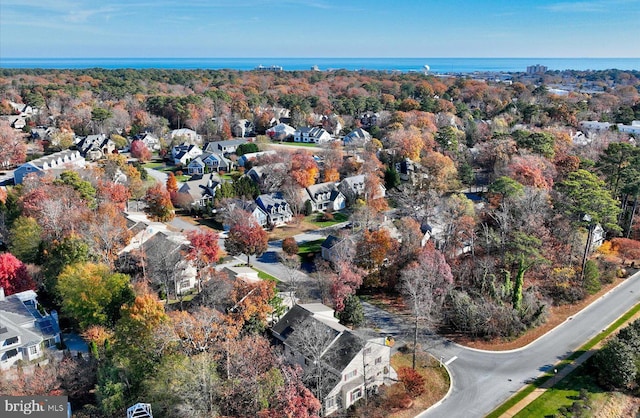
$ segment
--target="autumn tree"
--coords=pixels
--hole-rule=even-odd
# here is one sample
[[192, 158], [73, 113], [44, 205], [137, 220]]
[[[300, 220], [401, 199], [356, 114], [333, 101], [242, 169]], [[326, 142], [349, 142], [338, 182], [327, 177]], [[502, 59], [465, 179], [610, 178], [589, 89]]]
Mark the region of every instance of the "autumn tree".
[[243, 219], [237, 219], [230, 229], [227, 237], [225, 241], [225, 248], [228, 253], [235, 256], [242, 254], [247, 255], [247, 264], [250, 265], [250, 256], [261, 256], [268, 249], [268, 236], [266, 232], [251, 215]]
[[171, 197], [173, 197], [178, 191], [178, 184], [175, 176], [173, 172], [169, 172], [167, 177], [166, 184], [166, 189]]
[[171, 221], [175, 216], [173, 207], [170, 196], [166, 189], [161, 184], [157, 183], [155, 185], [148, 189], [145, 196], [145, 200], [147, 204], [147, 210], [153, 219], [163, 222]]
[[120, 209], [111, 203], [104, 203], [95, 210], [89, 213], [85, 219], [86, 228], [82, 231], [87, 243], [92, 244], [93, 252], [99, 256], [101, 262], [111, 266], [117, 256], [119, 251], [127, 245], [131, 237], [131, 233], [127, 228], [125, 217], [121, 214]]
[[24, 264], [11, 253], [0, 253], [0, 287], [4, 289], [5, 295], [9, 295], [27, 290], [34, 289], [35, 285], [32, 280]]
[[13, 167], [23, 163], [25, 161], [27, 149], [26, 144], [9, 124], [8, 122], [3, 120], [4, 121], [0, 121], [0, 168], [5, 169]]
[[337, 272], [332, 278], [330, 293], [333, 301], [333, 304], [337, 312], [343, 311], [345, 307], [345, 302], [348, 297], [355, 294], [362, 284], [363, 281], [364, 271], [356, 266], [344, 260], [341, 260], [337, 262], [335, 267]]
[[194, 263], [197, 269], [199, 281], [198, 282], [199, 290], [201, 290], [202, 282], [208, 280], [209, 276], [214, 268], [220, 257], [220, 250], [218, 242], [219, 237], [217, 233], [209, 229], [200, 229], [187, 232], [187, 238], [190, 242], [190, 246], [186, 253], [186, 258]]
[[282, 242], [282, 248], [285, 253], [289, 256], [293, 256], [297, 255], [298, 251], [298, 246], [296, 241], [295, 238], [291, 237], [286, 237]]
[[424, 171], [427, 176], [426, 183], [426, 187], [434, 190], [439, 193], [443, 193], [455, 189], [459, 186], [458, 177], [458, 173], [455, 164], [451, 158], [438, 152], [429, 152], [421, 161]]
[[412, 366], [415, 370], [418, 332], [420, 319], [432, 325], [441, 313], [440, 309], [443, 305], [447, 294], [453, 283], [453, 276], [444, 256], [431, 245], [422, 250], [417, 259], [401, 272], [400, 290], [411, 309], [414, 321], [414, 333]]
[[146, 145], [142, 140], [134, 140], [131, 144], [130, 149], [131, 155], [139, 160], [143, 162], [149, 161], [153, 155]]
[[75, 320], [83, 330], [92, 325], [113, 325], [119, 318], [121, 305], [131, 302], [133, 295], [128, 276], [118, 273], [112, 273], [105, 264], [81, 263], [65, 267], [58, 278], [56, 289], [60, 297], [63, 312]]
[[365, 230], [359, 243], [356, 248], [356, 264], [368, 270], [373, 270], [379, 268], [386, 260], [393, 259], [398, 245], [397, 241], [393, 239], [387, 229], [380, 229], [372, 232]]
[[298, 150], [291, 155], [291, 167], [289, 172], [291, 176], [297, 184], [304, 188], [314, 185], [319, 172], [317, 164], [312, 155], [306, 151]]

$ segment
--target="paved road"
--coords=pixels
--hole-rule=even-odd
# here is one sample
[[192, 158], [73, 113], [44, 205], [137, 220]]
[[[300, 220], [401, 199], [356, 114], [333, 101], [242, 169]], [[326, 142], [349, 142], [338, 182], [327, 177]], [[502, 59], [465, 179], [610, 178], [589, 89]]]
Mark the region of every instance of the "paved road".
[[[450, 394], [440, 405], [417, 415], [421, 418], [432, 417], [482, 417], [494, 409], [525, 385], [558, 362], [605, 328], [629, 309], [640, 301], [640, 273], [637, 273], [582, 311], [531, 344], [524, 348], [505, 352], [489, 352], [465, 348], [435, 335], [421, 335], [422, 344], [425, 349], [448, 364], [453, 384]], [[378, 308], [365, 304], [366, 319], [381, 332], [396, 335], [398, 339], [411, 340], [411, 326], [409, 317], [393, 317]]]

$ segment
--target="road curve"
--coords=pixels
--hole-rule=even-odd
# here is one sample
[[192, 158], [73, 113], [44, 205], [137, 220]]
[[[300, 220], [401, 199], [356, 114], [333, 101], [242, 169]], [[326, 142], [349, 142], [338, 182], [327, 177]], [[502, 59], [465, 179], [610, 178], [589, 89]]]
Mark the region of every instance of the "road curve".
[[450, 394], [441, 404], [418, 415], [419, 418], [434, 417], [483, 417], [502, 403], [521, 388], [603, 330], [632, 307], [640, 301], [640, 272], [629, 278], [578, 313], [540, 338], [525, 347], [515, 350], [496, 352], [476, 350], [439, 340], [430, 351], [437, 356], [443, 357], [445, 362], [456, 356], [456, 359], [448, 364], [453, 386]]

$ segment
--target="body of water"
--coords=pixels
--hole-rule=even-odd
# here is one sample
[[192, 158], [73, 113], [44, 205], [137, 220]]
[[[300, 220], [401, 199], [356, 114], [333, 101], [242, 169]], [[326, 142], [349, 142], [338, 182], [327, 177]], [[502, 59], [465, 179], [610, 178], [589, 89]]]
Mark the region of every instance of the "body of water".
[[0, 58], [0, 68], [25, 69], [79, 69], [94, 68], [117, 69], [215, 69], [252, 70], [259, 66], [277, 66], [286, 71], [309, 70], [314, 66], [321, 70], [335, 70], [339, 69], [356, 70], [398, 71], [404, 72], [423, 71], [427, 65], [432, 73], [513, 72], [525, 72], [527, 66], [538, 64], [546, 66], [550, 70], [604, 70], [608, 69], [631, 70], [640, 70], [640, 58]]

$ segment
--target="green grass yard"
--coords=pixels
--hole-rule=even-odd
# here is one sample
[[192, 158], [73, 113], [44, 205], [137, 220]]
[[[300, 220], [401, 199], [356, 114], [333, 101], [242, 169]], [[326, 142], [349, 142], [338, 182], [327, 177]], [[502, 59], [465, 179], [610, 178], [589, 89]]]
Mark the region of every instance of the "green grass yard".
[[321, 239], [310, 241], [305, 242], [298, 245], [298, 255], [304, 255], [312, 253], [317, 253], [321, 251], [321, 245], [325, 239]]
[[348, 215], [340, 212], [336, 212], [332, 214], [334, 219], [330, 221], [321, 221], [323, 214], [319, 213], [315, 213], [305, 217], [305, 221], [313, 225], [318, 228], [328, 227], [344, 222], [348, 221]]

